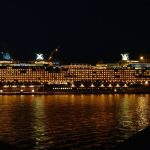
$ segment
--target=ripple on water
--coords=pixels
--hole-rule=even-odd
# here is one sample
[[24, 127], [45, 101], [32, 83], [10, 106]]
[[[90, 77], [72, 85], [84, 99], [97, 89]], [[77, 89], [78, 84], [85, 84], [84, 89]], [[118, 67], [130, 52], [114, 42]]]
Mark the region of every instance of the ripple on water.
[[0, 96], [0, 139], [5, 141], [9, 143], [17, 145], [18, 147], [30, 150], [61, 149], [73, 149], [77, 150], [86, 149], [109, 149], [114, 146], [118, 143], [121, 142], [145, 127], [150, 124], [150, 95], [148, 94], [134, 95], [136, 94], [106, 95], [103, 94], [99, 95], [69, 95], [33, 96], [25, 95], [27, 96]]

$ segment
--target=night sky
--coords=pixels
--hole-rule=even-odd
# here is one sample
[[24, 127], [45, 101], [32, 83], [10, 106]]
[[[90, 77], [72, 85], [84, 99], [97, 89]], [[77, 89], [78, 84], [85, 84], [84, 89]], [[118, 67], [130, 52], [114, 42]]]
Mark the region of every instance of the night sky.
[[104, 0], [106, 1], [96, 0], [40, 0], [42, 1], [34, 0], [0, 0], [0, 44], [1, 50], [6, 50], [10, 52], [15, 59], [33, 59], [36, 52], [42, 52], [48, 56], [53, 49], [59, 46], [60, 48], [59, 52], [55, 56], [55, 58], [60, 60], [65, 63], [73, 63], [77, 62], [82, 63], [95, 63], [100, 60], [104, 60], [104, 62], [113, 62], [117, 61], [121, 58], [120, 53], [126, 52], [130, 54], [130, 58], [134, 59], [141, 54], [150, 54], [150, 2], [146, 1], [136, 2], [121, 1], [119, 2], [111, 0], [112, 1]]

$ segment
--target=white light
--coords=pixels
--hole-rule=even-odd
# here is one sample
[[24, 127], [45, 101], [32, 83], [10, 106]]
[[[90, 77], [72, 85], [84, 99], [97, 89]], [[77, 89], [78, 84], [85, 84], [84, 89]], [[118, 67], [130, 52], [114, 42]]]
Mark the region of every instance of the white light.
[[110, 85], [109, 83], [108, 87], [112, 87], [111, 83]]
[[23, 92], [22, 88], [20, 91]]
[[0, 90], [1, 94], [3, 91], [4, 90]]
[[2, 86], [5, 88], [10, 87], [7, 85]]
[[100, 88], [101, 87], [105, 87], [104, 84], [101, 84]]
[[32, 89], [32, 92], [34, 92], [34, 89]]
[[36, 60], [44, 60], [44, 58], [43, 54], [39, 54], [41, 53], [37, 54], [36, 55]]
[[80, 87], [84, 87], [84, 85], [82, 83]]
[[117, 83], [116, 87], [120, 87], [119, 83], [118, 85]]
[[127, 53], [123, 54], [121, 54], [122, 58], [122, 60], [129, 60], [129, 54]]
[[124, 87], [128, 87], [127, 84], [124, 84], [123, 88]]
[[34, 87], [34, 85], [30, 85], [29, 87]]
[[18, 86], [14, 85], [11, 87], [15, 87], [14, 88]]
[[91, 87], [95, 87], [93, 83], [91, 86]]
[[23, 87], [27, 87], [24, 85], [20, 86]]
[[145, 84], [148, 85], [149, 84], [148, 81], [145, 81]]
[[143, 60], [145, 58], [142, 56], [141, 55], [140, 60]]
[[72, 83], [71, 87], [75, 87], [74, 83], [73, 85]]

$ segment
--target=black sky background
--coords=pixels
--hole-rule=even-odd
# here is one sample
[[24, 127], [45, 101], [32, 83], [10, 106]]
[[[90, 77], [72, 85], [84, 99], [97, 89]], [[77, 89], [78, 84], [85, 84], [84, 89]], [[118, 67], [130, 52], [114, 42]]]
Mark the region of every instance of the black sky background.
[[55, 57], [61, 60], [65, 63], [85, 62], [86, 63], [95, 63], [99, 60], [103, 60], [106, 62], [112, 62], [117, 61], [121, 58], [120, 53], [128, 52], [130, 54], [130, 58], [134, 59], [141, 54], [150, 54], [150, 2], [148, 1], [135, 2], [127, 1], [118, 1], [82, 0], [43, 0], [39, 1], [33, 0], [27, 1], [29, 0], [0, 0], [0, 44], [1, 50], [7, 50], [17, 59], [34, 59], [34, 53], [42, 52], [48, 56], [55, 47], [60, 46], [60, 50]]

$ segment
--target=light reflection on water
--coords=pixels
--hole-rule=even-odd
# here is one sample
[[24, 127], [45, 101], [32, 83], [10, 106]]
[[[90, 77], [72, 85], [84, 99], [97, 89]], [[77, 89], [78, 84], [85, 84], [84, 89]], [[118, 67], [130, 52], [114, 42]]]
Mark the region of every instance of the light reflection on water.
[[24, 95], [0, 96], [0, 139], [9, 143], [14, 144], [21, 148], [38, 150], [41, 149], [45, 150], [46, 148], [53, 149], [101, 149], [102, 147], [105, 149], [109, 149], [114, 146], [118, 143], [126, 139], [140, 130], [144, 128], [150, 124], [150, 94], [113, 94], [108, 94], [94, 95], [52, 95], [48, 96], [40, 95]]

